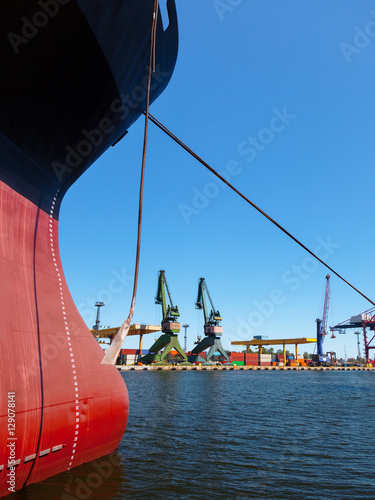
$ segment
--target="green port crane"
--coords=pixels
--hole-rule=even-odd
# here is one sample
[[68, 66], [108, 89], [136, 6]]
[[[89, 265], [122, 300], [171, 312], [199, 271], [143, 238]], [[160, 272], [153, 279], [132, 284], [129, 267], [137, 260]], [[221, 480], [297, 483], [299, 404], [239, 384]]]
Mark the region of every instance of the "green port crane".
[[[205, 334], [209, 334], [211, 331], [211, 327], [220, 327], [221, 329], [217, 331], [222, 333], [222, 329], [223, 328], [219, 326], [222, 319], [219, 311], [215, 309], [204, 278], [200, 278], [198, 290], [198, 295], [196, 303], [196, 308], [202, 310], [203, 310], [205, 323], [204, 328]], [[211, 307], [210, 315], [208, 314], [208, 310], [204, 291], [206, 291]]]
[[[157, 293], [155, 299], [155, 303], [162, 305], [162, 310], [163, 318], [161, 323], [163, 332], [168, 332], [172, 322], [178, 325], [180, 324], [174, 322], [178, 320], [180, 314], [177, 305], [173, 307], [173, 303], [165, 275], [165, 270], [160, 270], [159, 275]], [[169, 304], [167, 306], [166, 295], [166, 290], [168, 295], [169, 300]], [[178, 326], [178, 330], [173, 329], [172, 332], [178, 333], [180, 326]]]
[[[164, 269], [159, 271], [157, 294], [155, 298], [155, 303], [162, 305], [162, 310], [163, 318], [161, 322], [161, 328], [163, 335], [162, 334], [151, 347], [148, 354], [141, 358], [141, 363], [148, 364], [165, 361], [166, 356], [172, 349], [176, 350], [183, 360], [187, 362], [187, 357], [179, 343], [178, 338], [178, 334], [180, 331], [180, 324], [178, 321], [180, 314], [177, 305], [174, 306], [167, 282]], [[166, 295], [168, 295], [169, 302], [168, 304]]]
[[[222, 346], [220, 337], [222, 336], [223, 330], [221, 323], [222, 319], [219, 311], [215, 309], [213, 302], [210, 295], [204, 278], [200, 278], [198, 288], [198, 294], [196, 304], [195, 303], [197, 309], [203, 310], [205, 324], [204, 325], [204, 332], [205, 336], [192, 351], [191, 356], [188, 360], [196, 361], [199, 354], [208, 348], [210, 348], [207, 354], [206, 362], [209, 362], [215, 353], [219, 352], [227, 362], [231, 362]], [[211, 306], [210, 313], [208, 310], [206, 299], [206, 293]]]

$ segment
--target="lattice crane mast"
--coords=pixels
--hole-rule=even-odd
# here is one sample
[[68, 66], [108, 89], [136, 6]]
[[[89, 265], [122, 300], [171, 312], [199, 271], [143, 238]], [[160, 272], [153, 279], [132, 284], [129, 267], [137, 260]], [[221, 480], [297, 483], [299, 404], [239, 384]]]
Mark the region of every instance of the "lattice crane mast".
[[323, 344], [324, 338], [328, 333], [327, 327], [328, 325], [328, 316], [330, 301], [330, 276], [328, 273], [326, 276], [326, 283], [325, 296], [324, 301], [323, 314], [320, 326], [320, 332], [319, 336], [320, 342], [318, 342], [318, 354], [323, 356]]
[[324, 301], [323, 314], [322, 319], [317, 319], [317, 354], [312, 356], [313, 363], [317, 365], [330, 365], [331, 361], [330, 357], [324, 354], [323, 349], [323, 344], [325, 336], [328, 334], [327, 326], [328, 324], [328, 316], [330, 301], [330, 276], [328, 273], [325, 278], [326, 280], [326, 284]]

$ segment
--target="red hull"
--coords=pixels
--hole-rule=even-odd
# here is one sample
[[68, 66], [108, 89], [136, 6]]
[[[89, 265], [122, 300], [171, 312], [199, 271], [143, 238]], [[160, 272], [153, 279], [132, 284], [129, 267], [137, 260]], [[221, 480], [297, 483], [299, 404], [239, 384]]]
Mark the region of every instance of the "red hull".
[[[103, 352], [82, 320], [74, 304], [63, 275], [58, 246], [58, 221], [53, 217], [55, 200], [51, 206], [49, 215], [6, 185], [0, 182], [0, 273], [2, 280], [0, 295], [2, 326], [1, 336], [1, 405], [0, 428], [1, 443], [10, 445], [1, 447], [0, 464], [0, 496], [10, 493], [12, 470], [8, 467], [10, 459], [15, 459], [15, 490], [109, 453], [116, 449], [125, 431], [128, 415], [128, 394], [122, 377], [114, 366], [102, 365]], [[14, 430], [12, 419], [12, 396], [8, 397], [9, 392], [14, 394], [16, 412]], [[10, 402], [8, 420], [8, 398]]]
[[[0, 303], [1, 324], [0, 341], [1, 398], [0, 405], [0, 496], [112, 452], [118, 445], [125, 431], [128, 415], [128, 395], [122, 377], [114, 366], [102, 365], [103, 353], [81, 318], [73, 302], [63, 275], [58, 246], [58, 218], [60, 205], [67, 190], [107, 149], [118, 142], [145, 110], [150, 45], [154, 0], [42, 0], [0, 0], [0, 274], [1, 280]], [[170, 80], [176, 62], [178, 43], [177, 13], [174, 0], [167, 0], [168, 18], [165, 31], [159, 11], [156, 33], [155, 71], [152, 75], [151, 103], [161, 94]]]

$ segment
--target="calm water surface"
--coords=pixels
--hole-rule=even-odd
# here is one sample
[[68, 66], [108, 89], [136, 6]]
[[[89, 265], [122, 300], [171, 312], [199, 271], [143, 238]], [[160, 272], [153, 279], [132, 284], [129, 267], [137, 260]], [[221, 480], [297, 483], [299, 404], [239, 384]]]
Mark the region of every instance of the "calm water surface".
[[8, 497], [12, 500], [69, 499], [204, 499], [209, 498], [232, 499], [268, 498], [275, 499], [375, 499], [375, 372], [273, 372], [212, 371], [152, 372], [123, 372], [130, 396], [130, 415], [127, 430], [117, 453], [80, 467]]

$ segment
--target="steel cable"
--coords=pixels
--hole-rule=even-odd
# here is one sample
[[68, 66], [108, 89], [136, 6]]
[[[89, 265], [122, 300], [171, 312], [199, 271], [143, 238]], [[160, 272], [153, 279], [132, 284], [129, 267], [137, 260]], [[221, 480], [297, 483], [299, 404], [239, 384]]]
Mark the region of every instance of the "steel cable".
[[242, 193], [223, 177], [197, 154], [152, 115], [150, 113], [149, 116], [150, 120], [161, 130], [165, 133], [213, 174], [218, 178], [244, 200], [284, 233], [296, 243], [322, 264], [344, 282], [374, 306], [375, 306], [375, 302], [374, 302], [338, 273], [326, 263], [294, 236], [289, 232], [280, 224], [271, 217]]
[[115, 364], [122, 345], [128, 333], [132, 319], [134, 314], [138, 282], [141, 245], [142, 220], [143, 204], [144, 179], [148, 138], [149, 111], [151, 88], [151, 81], [152, 71], [154, 70], [156, 34], [158, 11], [158, 0], [154, 0], [149, 59], [146, 105], [144, 135], [142, 161], [140, 185], [139, 198], [138, 221], [137, 241], [135, 267], [132, 298], [128, 317], [121, 326], [103, 359], [102, 364]]

